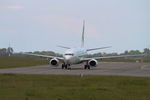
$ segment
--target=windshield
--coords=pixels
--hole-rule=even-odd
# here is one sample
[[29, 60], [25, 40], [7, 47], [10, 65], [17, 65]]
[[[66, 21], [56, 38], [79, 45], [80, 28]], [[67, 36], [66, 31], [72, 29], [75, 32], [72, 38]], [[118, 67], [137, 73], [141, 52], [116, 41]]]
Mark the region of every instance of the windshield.
[[73, 56], [75, 54], [70, 53], [66, 53], [65, 55], [69, 55]]

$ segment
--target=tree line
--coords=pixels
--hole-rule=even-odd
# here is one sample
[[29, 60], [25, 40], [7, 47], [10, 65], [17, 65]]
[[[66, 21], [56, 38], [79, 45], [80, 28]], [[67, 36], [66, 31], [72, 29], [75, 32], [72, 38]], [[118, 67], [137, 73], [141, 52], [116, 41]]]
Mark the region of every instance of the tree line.
[[[112, 56], [127, 55], [132, 55], [141, 54], [145, 54], [145, 58], [150, 59], [150, 49], [148, 48], [146, 48], [142, 51], [144, 52], [142, 52], [138, 50], [131, 50], [129, 51], [127, 50], [122, 53], [115, 53], [117, 52], [111, 53], [104, 53], [106, 52], [101, 53], [101, 52], [93, 54], [88, 54], [84, 56], [86, 57], [90, 57], [105, 56]], [[10, 48], [4, 48], [0, 49], [0, 56], [7, 56], [11, 55], [16, 56], [25, 56], [27, 55], [16, 54], [18, 55], [13, 55], [13, 48], [9, 47]], [[57, 56], [61, 56], [63, 55], [52, 51], [35, 51], [33, 52], [28, 52], [26, 53], [40, 54], [44, 55]]]
[[142, 52], [138, 50], [131, 50], [129, 51], [127, 50], [122, 53], [115, 53], [117, 52], [109, 53], [104, 53], [106, 52], [101, 53], [101, 52], [93, 54], [88, 54], [87, 56], [91, 57], [102, 56], [113, 56], [126, 55], [134, 55], [141, 54], [145, 54], [145, 57], [150, 57], [150, 49], [148, 48], [146, 48], [142, 51], [144, 52]]
[[0, 48], [0, 56], [11, 56], [13, 53], [13, 48], [9, 47], [7, 48]]

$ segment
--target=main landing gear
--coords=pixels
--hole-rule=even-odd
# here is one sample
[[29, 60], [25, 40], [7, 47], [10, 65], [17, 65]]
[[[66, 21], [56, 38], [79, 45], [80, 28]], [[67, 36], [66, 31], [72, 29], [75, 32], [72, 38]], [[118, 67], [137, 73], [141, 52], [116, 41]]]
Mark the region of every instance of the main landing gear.
[[90, 67], [87, 63], [85, 66], [84, 64], [84, 69], [90, 69]]
[[87, 61], [85, 65], [84, 64], [84, 69], [90, 69], [90, 66]]

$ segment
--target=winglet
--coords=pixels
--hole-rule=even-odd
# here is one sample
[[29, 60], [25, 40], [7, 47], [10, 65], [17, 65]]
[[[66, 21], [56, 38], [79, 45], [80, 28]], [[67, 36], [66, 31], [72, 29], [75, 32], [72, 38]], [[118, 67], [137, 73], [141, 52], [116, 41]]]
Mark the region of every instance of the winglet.
[[85, 24], [85, 20], [83, 20], [83, 28], [82, 35], [81, 46], [83, 49], [84, 45], [84, 36]]

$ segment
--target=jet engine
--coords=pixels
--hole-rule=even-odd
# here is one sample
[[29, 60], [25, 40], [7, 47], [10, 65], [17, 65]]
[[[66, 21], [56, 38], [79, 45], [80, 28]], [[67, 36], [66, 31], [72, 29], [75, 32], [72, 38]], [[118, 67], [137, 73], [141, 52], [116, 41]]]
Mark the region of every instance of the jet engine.
[[93, 59], [92, 59], [88, 61], [88, 65], [90, 65], [92, 67], [96, 67], [97, 63], [98, 64], [97, 60]]
[[55, 58], [51, 59], [49, 63], [54, 66], [58, 66], [59, 64], [59, 60]]

